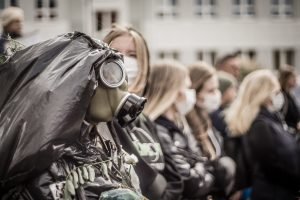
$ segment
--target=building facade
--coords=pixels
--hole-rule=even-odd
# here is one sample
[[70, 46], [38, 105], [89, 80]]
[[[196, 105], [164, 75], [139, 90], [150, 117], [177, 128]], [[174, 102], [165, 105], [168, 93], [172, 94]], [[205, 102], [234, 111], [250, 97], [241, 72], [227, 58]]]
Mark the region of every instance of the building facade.
[[186, 64], [201, 60], [214, 64], [218, 57], [230, 52], [238, 51], [255, 61], [261, 66], [275, 70], [284, 64], [294, 65], [300, 72], [300, 0], [294, 0], [1, 0], [0, 9], [15, 4], [24, 9], [26, 21], [25, 26], [28, 32], [36, 31], [42, 40], [64, 32], [76, 30], [82, 31], [100, 39], [106, 34], [112, 23], [128, 24], [132, 25], [142, 32], [149, 44], [152, 60], [160, 58], [175, 58]]

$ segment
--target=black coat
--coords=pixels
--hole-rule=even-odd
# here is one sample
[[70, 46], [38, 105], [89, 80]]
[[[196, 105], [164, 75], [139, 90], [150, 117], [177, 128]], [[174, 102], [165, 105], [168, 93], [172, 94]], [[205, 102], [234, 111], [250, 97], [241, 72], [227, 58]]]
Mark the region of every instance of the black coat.
[[250, 154], [249, 146], [247, 142], [247, 139], [245, 135], [232, 137], [228, 133], [228, 137], [224, 138], [224, 145], [225, 153], [235, 161], [236, 165], [236, 170], [234, 187], [232, 192], [238, 191], [249, 187], [252, 185], [253, 164], [253, 160]]
[[172, 122], [166, 118], [161, 116], [155, 121], [157, 125], [158, 132], [158, 137], [162, 146], [164, 154], [170, 155], [174, 162], [178, 170], [180, 175], [184, 181], [183, 199], [206, 199], [207, 194], [212, 191], [213, 185], [213, 181], [209, 178], [213, 176], [207, 169], [205, 165], [206, 164], [202, 159], [200, 152], [196, 152], [192, 149], [187, 136]]
[[286, 122], [288, 126], [292, 127], [293, 129], [297, 130], [297, 123], [299, 123], [300, 121], [300, 113], [299, 108], [297, 104], [296, 100], [289, 92], [283, 91], [283, 92], [285, 99], [285, 103], [283, 109], [283, 114]]
[[[129, 153], [135, 154], [139, 160], [135, 167], [136, 172], [140, 179], [140, 185], [143, 195], [144, 195], [151, 200], [177, 200], [181, 198], [183, 187], [183, 182], [175, 167], [175, 165], [172, 160], [171, 155], [166, 154], [162, 155], [161, 149], [157, 135], [156, 137], [157, 131], [155, 125], [145, 116], [142, 113], [136, 120], [122, 131], [118, 123], [115, 123], [115, 127], [118, 131], [121, 145]], [[147, 149], [147, 152], [144, 150]]]
[[219, 109], [215, 111], [210, 114], [210, 118], [213, 126], [223, 137], [227, 137], [227, 133], [226, 128], [227, 130], [227, 125], [224, 119], [224, 108], [220, 107]]
[[271, 113], [263, 107], [260, 112], [252, 124], [247, 135], [247, 139], [249, 143], [250, 150], [254, 160], [255, 166], [255, 170], [253, 180], [253, 187], [252, 200], [294, 200], [296, 193], [299, 188], [300, 178], [299, 173], [300, 169], [299, 162], [299, 145], [294, 135], [291, 134], [286, 131], [283, 124], [278, 115]]

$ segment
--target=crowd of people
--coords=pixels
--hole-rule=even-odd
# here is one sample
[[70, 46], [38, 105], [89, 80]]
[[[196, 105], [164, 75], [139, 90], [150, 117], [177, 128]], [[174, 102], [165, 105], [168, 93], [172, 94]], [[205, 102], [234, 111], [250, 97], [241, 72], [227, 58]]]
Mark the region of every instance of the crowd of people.
[[[130, 155], [135, 155], [137, 162], [133, 165], [134, 171], [133, 181], [127, 184], [127, 188], [131, 186], [138, 195], [126, 198], [126, 196], [114, 198], [115, 193], [108, 193], [112, 199], [143, 199], [186, 200], [190, 199], [207, 200], [295, 200], [300, 197], [300, 109], [294, 92], [297, 87], [297, 74], [294, 67], [286, 65], [276, 72], [268, 69], [256, 69], [241, 79], [240, 54], [232, 53], [220, 58], [214, 66], [201, 61], [186, 66], [176, 60], [164, 59], [151, 62], [147, 42], [141, 33], [131, 27], [114, 25], [104, 38], [98, 38], [107, 44], [107, 48], [116, 50], [114, 57], [120, 56], [126, 72], [126, 84], [117, 86], [133, 95], [146, 98], [147, 102], [142, 112], [125, 126], [114, 120], [113, 115], [97, 124], [95, 118], [85, 118], [84, 123], [92, 136], [99, 134], [103, 136], [99, 139], [102, 148], [110, 145], [118, 150], [106, 150], [112, 155], [119, 153], [118, 149], [122, 149]], [[4, 199], [50, 199], [52, 190], [47, 188], [53, 178], [61, 173], [60, 164], [71, 160], [70, 155], [65, 149], [64, 157], [55, 157], [55, 166], [49, 164], [47, 172], [36, 178], [31, 176], [30, 182], [23, 181], [17, 183], [27, 188], [20, 190], [6, 188], [0, 192]], [[115, 98], [97, 88], [88, 109], [90, 114], [97, 116], [98, 109], [110, 105], [114, 112], [118, 112], [119, 106], [113, 107], [111, 103], [101, 103], [99, 99], [107, 97], [109, 102]], [[93, 193], [93, 188], [82, 187], [83, 189], [77, 189], [71, 197], [77, 199], [98, 199]], [[0, 98], [2, 118], [8, 112]], [[79, 152], [75, 157], [80, 161], [74, 166], [87, 162], [88, 158], [79, 158]], [[97, 148], [87, 142], [82, 144], [90, 144], [85, 147], [98, 152]], [[85, 149], [84, 154], [94, 159], [95, 155]], [[82, 151], [77, 140], [76, 152]], [[124, 176], [120, 180], [115, 177], [115, 182], [124, 182]], [[3, 184], [4, 177], [0, 176]], [[115, 141], [108, 145], [108, 141]], [[125, 191], [116, 191], [120, 194]], [[21, 196], [16, 195], [17, 190]], [[104, 175], [99, 172], [100, 177]], [[89, 125], [93, 123], [95, 127]]]

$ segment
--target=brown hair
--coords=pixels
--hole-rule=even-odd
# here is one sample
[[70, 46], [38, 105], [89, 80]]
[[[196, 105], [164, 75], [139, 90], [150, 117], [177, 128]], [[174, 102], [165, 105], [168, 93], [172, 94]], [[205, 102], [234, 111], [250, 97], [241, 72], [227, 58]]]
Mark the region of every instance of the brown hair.
[[191, 80], [192, 84], [191, 88], [196, 90], [197, 93], [202, 90], [203, 87], [206, 81], [210, 79], [211, 77], [215, 75], [216, 72], [214, 68], [208, 64], [202, 61], [200, 61], [198, 62], [193, 64], [189, 66], [188, 67]]
[[146, 88], [147, 80], [148, 74], [149, 76], [150, 64], [150, 58], [148, 46], [144, 38], [141, 33], [131, 27], [116, 25], [118, 24], [114, 24], [112, 27], [111, 31], [104, 37], [103, 41], [110, 45], [111, 42], [116, 38], [124, 35], [128, 35], [132, 37], [134, 41], [136, 47], [137, 59], [138, 64], [140, 68], [139, 73], [136, 79], [133, 83], [129, 88], [129, 91], [139, 95], [143, 95]]
[[290, 77], [295, 76], [296, 76], [296, 74], [294, 68], [288, 65], [285, 66], [285, 67], [279, 70], [279, 82], [282, 90], [286, 91], [287, 89], [287, 83]]
[[215, 65], [217, 69], [221, 69], [225, 63], [232, 59], [237, 58], [239, 56], [239, 52], [233, 52], [235, 53], [228, 54], [218, 59]]
[[[209, 139], [207, 131], [208, 131], [211, 126], [211, 122], [207, 112], [197, 106], [195, 106], [193, 110], [189, 113], [187, 114], [186, 118], [188, 123], [192, 130], [193, 134], [198, 142], [200, 147], [204, 152], [208, 156], [213, 159], [215, 157], [216, 153], [213, 147], [212, 143]], [[201, 91], [206, 81], [208, 80], [215, 75], [216, 75], [216, 71], [213, 67], [206, 63], [201, 61], [191, 65], [188, 67], [191, 80], [192, 84], [191, 88], [196, 90], [197, 93]]]

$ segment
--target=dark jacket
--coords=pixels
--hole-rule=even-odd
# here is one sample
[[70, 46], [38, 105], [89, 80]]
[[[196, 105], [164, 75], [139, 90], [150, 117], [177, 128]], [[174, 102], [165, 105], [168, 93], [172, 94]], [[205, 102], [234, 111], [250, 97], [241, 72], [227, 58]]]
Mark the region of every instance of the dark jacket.
[[[135, 169], [137, 173], [140, 178], [140, 185], [143, 195], [144, 195], [151, 200], [174, 200], [181, 199], [182, 192], [183, 188], [183, 182], [172, 160], [171, 155], [165, 154], [163, 155], [159, 141], [156, 135], [157, 134], [155, 124], [152, 123], [145, 115], [141, 114], [134, 122], [124, 129], [123, 128], [124, 132], [117, 131], [122, 134], [119, 135], [121, 145], [123, 145], [125, 150], [130, 153], [133, 153], [138, 156], [139, 161], [136, 166]], [[119, 130], [121, 127], [117, 124], [115, 124], [116, 128]]]
[[213, 183], [213, 177], [206, 169], [204, 158], [197, 152], [193, 151], [190, 146], [189, 141], [186, 135], [172, 122], [166, 118], [161, 116], [155, 121], [157, 125], [158, 131], [158, 137], [162, 145], [163, 151], [165, 153], [171, 155], [172, 158], [181, 176], [184, 181], [183, 199], [205, 199], [207, 194], [211, 191]]
[[233, 137], [229, 134], [227, 135], [229, 136], [224, 139], [224, 145], [225, 153], [235, 161], [236, 165], [235, 184], [234, 182], [233, 192], [238, 191], [251, 186], [252, 184], [253, 164], [253, 160], [250, 154], [250, 152], [246, 137], [247, 136], [239, 136]]
[[221, 106], [219, 109], [211, 113], [210, 116], [213, 127], [224, 137], [227, 137], [227, 131], [226, 133], [227, 126], [224, 119], [224, 112], [223, 112], [224, 110]]
[[299, 173], [300, 169], [299, 162], [299, 145], [296, 140], [295, 136], [286, 131], [280, 118], [277, 114], [271, 113], [263, 107], [260, 112], [252, 124], [247, 135], [250, 149], [255, 164], [253, 182], [253, 193], [252, 200], [293, 200], [297, 198], [295, 196], [300, 187], [300, 178]]
[[300, 113], [299, 108], [295, 99], [289, 92], [283, 91], [283, 94], [285, 98], [285, 103], [283, 108], [283, 112], [284, 118], [287, 124], [287, 125], [296, 130], [297, 130], [297, 123], [299, 123], [300, 121]]

